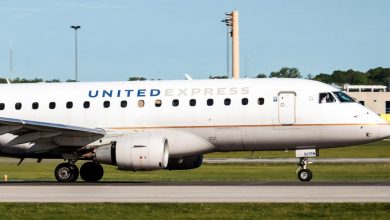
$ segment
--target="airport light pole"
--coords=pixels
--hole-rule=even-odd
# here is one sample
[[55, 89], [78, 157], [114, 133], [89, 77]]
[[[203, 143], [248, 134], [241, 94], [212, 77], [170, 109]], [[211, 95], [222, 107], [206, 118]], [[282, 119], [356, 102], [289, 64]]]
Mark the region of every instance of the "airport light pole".
[[230, 35], [232, 39], [232, 78], [234, 79], [238, 79], [240, 74], [239, 57], [239, 26], [238, 15], [238, 11], [233, 11], [229, 13], [225, 13], [226, 17], [222, 22], [225, 22], [226, 26], [230, 29]]
[[75, 30], [75, 80], [77, 83], [78, 79], [78, 51], [77, 36], [77, 30], [81, 28], [81, 26], [70, 26], [71, 28]]
[[229, 43], [230, 35], [231, 35], [230, 28], [232, 24], [232, 20], [228, 18], [225, 18], [225, 19], [220, 22], [222, 22], [226, 24], [227, 29], [226, 48], [226, 75], [229, 79], [230, 77], [230, 59], [230, 55], [229, 57], [230, 49], [230, 41]]

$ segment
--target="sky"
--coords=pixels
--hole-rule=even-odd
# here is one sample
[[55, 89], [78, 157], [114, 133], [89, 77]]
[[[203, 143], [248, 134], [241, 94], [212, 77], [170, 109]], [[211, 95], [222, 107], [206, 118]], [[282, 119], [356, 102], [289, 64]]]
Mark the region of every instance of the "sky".
[[[24, 0], [1, 0], [0, 5], [0, 77], [14, 78], [18, 77], [68, 80], [75, 78], [75, 47], [74, 31], [70, 25], [81, 25], [78, 34], [78, 69], [79, 81], [112, 81], [125, 80], [133, 76], [141, 76], [151, 79], [183, 79], [185, 73], [196, 79], [207, 78], [211, 75], [226, 75], [226, 25], [220, 21], [225, 18], [225, 12], [239, 10], [241, 77], [253, 77], [260, 73], [268, 74], [284, 67], [297, 67], [303, 76], [349, 69], [364, 71], [377, 67], [390, 67], [390, 1], [384, 0], [271, 0], [128, 0], [42, 0], [38, 1]], [[10, 47], [13, 51], [13, 72], [10, 71]]]

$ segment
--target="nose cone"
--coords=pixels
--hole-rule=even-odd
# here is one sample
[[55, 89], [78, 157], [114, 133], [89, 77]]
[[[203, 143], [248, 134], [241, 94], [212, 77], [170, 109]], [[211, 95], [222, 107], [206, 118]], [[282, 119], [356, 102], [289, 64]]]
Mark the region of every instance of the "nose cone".
[[385, 125], [378, 126], [378, 133], [380, 138], [382, 139], [390, 137], [390, 124], [383, 124]]

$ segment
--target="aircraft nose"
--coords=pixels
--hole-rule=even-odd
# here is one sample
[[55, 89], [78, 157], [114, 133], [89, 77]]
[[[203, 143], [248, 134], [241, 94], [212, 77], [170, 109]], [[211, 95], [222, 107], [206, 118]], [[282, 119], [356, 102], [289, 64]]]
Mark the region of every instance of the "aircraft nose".
[[389, 137], [390, 137], [390, 124], [386, 124], [388, 125], [379, 126], [378, 129], [379, 136], [383, 139]]

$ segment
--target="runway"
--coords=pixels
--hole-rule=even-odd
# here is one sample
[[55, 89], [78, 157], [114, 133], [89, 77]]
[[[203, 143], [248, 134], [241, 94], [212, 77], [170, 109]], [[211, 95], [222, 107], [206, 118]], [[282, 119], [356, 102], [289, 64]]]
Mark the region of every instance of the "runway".
[[85, 183], [63, 184], [51, 182], [40, 182], [36, 183], [0, 183], [0, 202], [79, 202], [83, 203], [88, 202], [150, 203], [216, 202], [256, 202], [299, 203], [335, 203], [350, 202], [354, 203], [361, 202], [390, 202], [390, 182], [357, 183], [285, 183], [281, 182], [277, 183], [269, 182], [221, 183], [215, 182], [205, 183], [201, 182], [197, 183], [191, 183], [187, 182], [179, 183], [166, 182], [156, 183], [104, 183], [91, 184]]
[[[287, 164], [285, 163], [291, 164], [295, 164], [299, 163], [299, 158], [274, 158], [270, 159], [240, 158], [205, 158], [203, 162], [206, 164]], [[317, 164], [336, 164], [357, 163], [390, 163], [390, 158], [310, 158], [310, 161]]]

